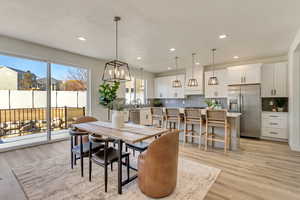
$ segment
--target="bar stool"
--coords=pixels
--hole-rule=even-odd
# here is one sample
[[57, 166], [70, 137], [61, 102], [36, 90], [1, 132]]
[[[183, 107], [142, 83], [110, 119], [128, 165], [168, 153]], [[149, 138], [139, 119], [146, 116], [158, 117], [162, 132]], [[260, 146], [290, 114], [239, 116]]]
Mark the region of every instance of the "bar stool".
[[169, 129], [172, 129], [172, 125], [173, 125], [173, 129], [176, 129], [176, 125], [178, 130], [180, 130], [181, 120], [182, 122], [183, 118], [180, 113], [179, 109], [175, 108], [167, 108], [166, 111], [166, 127], [167, 129], [169, 124]]
[[153, 107], [151, 108], [152, 122], [152, 126], [154, 126], [154, 121], [158, 121], [158, 126], [156, 126], [160, 128], [164, 126], [164, 119], [165, 119], [164, 115], [163, 108], [159, 107]]
[[[230, 147], [230, 141], [228, 142], [228, 139], [230, 139], [231, 132], [230, 127], [227, 120], [227, 110], [207, 110], [206, 115], [206, 129], [205, 150], [207, 150], [208, 142], [208, 141], [212, 141], [212, 143], [215, 141], [224, 143], [224, 153], [228, 152], [227, 151], [228, 145], [229, 144]], [[214, 131], [215, 128], [224, 128], [224, 137], [216, 135]], [[209, 127], [213, 128], [212, 129], [212, 132], [209, 133]], [[229, 132], [228, 130], [229, 128]]]
[[[201, 138], [205, 133], [202, 132], [202, 128], [203, 120], [201, 114], [201, 109], [185, 109], [184, 112], [184, 142], [185, 144], [190, 136], [192, 144], [194, 142], [194, 138], [198, 138], [199, 146], [200, 149], [201, 147]], [[194, 129], [195, 124], [196, 125], [199, 125], [199, 132], [197, 133]], [[189, 128], [189, 125], [191, 125], [191, 129], [187, 129]], [[190, 133], [192, 134], [189, 134]]]

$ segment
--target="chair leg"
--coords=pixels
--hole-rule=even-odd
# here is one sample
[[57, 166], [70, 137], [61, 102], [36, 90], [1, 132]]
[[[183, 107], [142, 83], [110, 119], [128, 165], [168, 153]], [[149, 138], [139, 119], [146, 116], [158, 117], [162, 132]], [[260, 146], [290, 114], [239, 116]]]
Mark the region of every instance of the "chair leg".
[[77, 157], [75, 153], [73, 154], [74, 156], [74, 165], [77, 165]]
[[71, 143], [70, 141], [71, 145], [71, 150], [70, 148], [71, 154], [71, 169], [73, 169], [74, 160], [73, 151], [73, 138], [71, 135]]
[[113, 161], [111, 164], [111, 171], [113, 171]]
[[227, 141], [228, 141], [227, 134], [227, 126], [225, 126], [225, 130], [224, 133], [225, 131], [224, 144], [224, 153], [227, 153], [227, 144], [228, 146]]
[[91, 182], [92, 168], [92, 162], [90, 158], [89, 163], [89, 181]]
[[80, 154], [81, 168], [81, 176], [82, 178], [84, 176], [83, 172], [84, 168], [84, 164], [83, 160], [84, 162], [83, 157], [83, 146], [82, 135], [80, 138]]
[[135, 158], [135, 150], [133, 148], [133, 155]]
[[205, 151], [207, 151], [208, 141], [208, 126], [206, 123], [206, 127], [205, 140]]
[[199, 133], [199, 149], [201, 149], [201, 143], [202, 129], [202, 122], [200, 122]]
[[107, 180], [108, 182], [107, 178], [108, 180], [107, 174], [108, 176], [107, 171], [107, 165], [104, 166], [105, 170], [104, 171], [105, 175], [104, 173], [105, 179], [105, 192], [107, 192]]
[[129, 181], [130, 177], [130, 166], [129, 161], [130, 163], [129, 158], [129, 156], [126, 157], [127, 173], [127, 178]]

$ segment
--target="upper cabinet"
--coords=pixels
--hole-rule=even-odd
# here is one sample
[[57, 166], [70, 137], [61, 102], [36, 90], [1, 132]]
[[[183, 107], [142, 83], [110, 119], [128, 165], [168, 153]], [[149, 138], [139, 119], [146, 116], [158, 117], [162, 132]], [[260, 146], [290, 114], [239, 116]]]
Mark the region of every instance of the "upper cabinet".
[[[203, 87], [203, 75], [204, 69], [203, 71], [203, 66], [195, 66], [193, 71], [192, 68], [193, 67], [187, 68], [186, 73], [185, 83], [185, 87], [184, 91], [185, 95], [200, 95], [204, 94]], [[198, 85], [197, 87], [187, 87], [189, 79], [190, 79], [193, 78], [197, 79]]]
[[287, 79], [288, 75], [287, 70], [287, 64], [286, 62], [282, 62], [280, 63], [268, 64], [264, 64], [262, 68], [262, 73], [261, 77], [262, 77], [261, 91], [262, 97], [288, 97], [288, 88]]
[[208, 82], [209, 78], [213, 76], [213, 71], [209, 71], [205, 72], [205, 98], [227, 98], [228, 94], [227, 96], [227, 70], [225, 69], [221, 70], [216, 70], [214, 73], [218, 80], [218, 85], [208, 85]]
[[261, 83], [261, 65], [263, 64], [251, 64], [247, 65], [237, 66], [232, 67], [228, 67], [227, 69], [228, 85], [232, 85], [251, 84], [256, 84]]
[[176, 81], [176, 76], [168, 76], [155, 78], [155, 98], [184, 98], [184, 77], [185, 77], [182, 73], [181, 75], [177, 75], [177, 79], [181, 81], [182, 85], [182, 88], [174, 88], [172, 87], [172, 83], [175, 79]]

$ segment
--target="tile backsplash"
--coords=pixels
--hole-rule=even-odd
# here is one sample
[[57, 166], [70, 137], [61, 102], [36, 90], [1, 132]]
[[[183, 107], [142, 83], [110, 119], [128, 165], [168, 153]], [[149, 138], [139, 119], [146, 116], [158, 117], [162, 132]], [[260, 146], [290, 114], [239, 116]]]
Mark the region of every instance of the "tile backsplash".
[[[184, 99], [161, 99], [161, 101], [164, 107], [206, 107], [207, 105], [205, 102], [205, 97], [202, 95], [190, 95], [192, 96], [188, 96]], [[227, 108], [227, 99], [225, 98], [220, 98], [216, 99], [215, 99], [217, 103], [221, 105], [222, 107], [223, 108]]]

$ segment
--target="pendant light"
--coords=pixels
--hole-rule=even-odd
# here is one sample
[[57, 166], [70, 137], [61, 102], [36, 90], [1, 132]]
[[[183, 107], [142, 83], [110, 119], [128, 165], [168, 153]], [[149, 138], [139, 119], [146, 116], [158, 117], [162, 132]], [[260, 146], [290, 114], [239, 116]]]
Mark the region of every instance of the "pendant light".
[[214, 58], [216, 49], [215, 48], [211, 50], [212, 52], [212, 61], [213, 71], [213, 75], [209, 78], [208, 83], [208, 85], [218, 85], [218, 80], [216, 76], [215, 77], [215, 73]]
[[110, 61], [105, 64], [105, 68], [102, 76], [102, 80], [105, 81], [112, 82], [131, 81], [131, 77], [128, 64], [125, 62], [118, 60], [118, 23], [121, 19], [121, 18], [117, 16], [113, 18], [116, 26], [116, 33], [115, 37], [116, 41], [115, 51], [115, 60]]
[[195, 59], [195, 55], [197, 54], [193, 53], [192, 54], [192, 77], [189, 79], [188, 84], [187, 86], [190, 87], [197, 87], [198, 85], [198, 83], [197, 79], [194, 78], [194, 71]]
[[144, 90], [145, 86], [144, 85], [143, 72], [143, 68], [140, 68], [141, 74], [141, 76], [140, 81], [141, 79], [140, 86], [140, 90]]
[[173, 81], [172, 82], [172, 87], [175, 88], [181, 88], [182, 86], [181, 82], [182, 81], [178, 80], [177, 75], [178, 59], [177, 55], [175, 58], [176, 75], [176, 79]]

